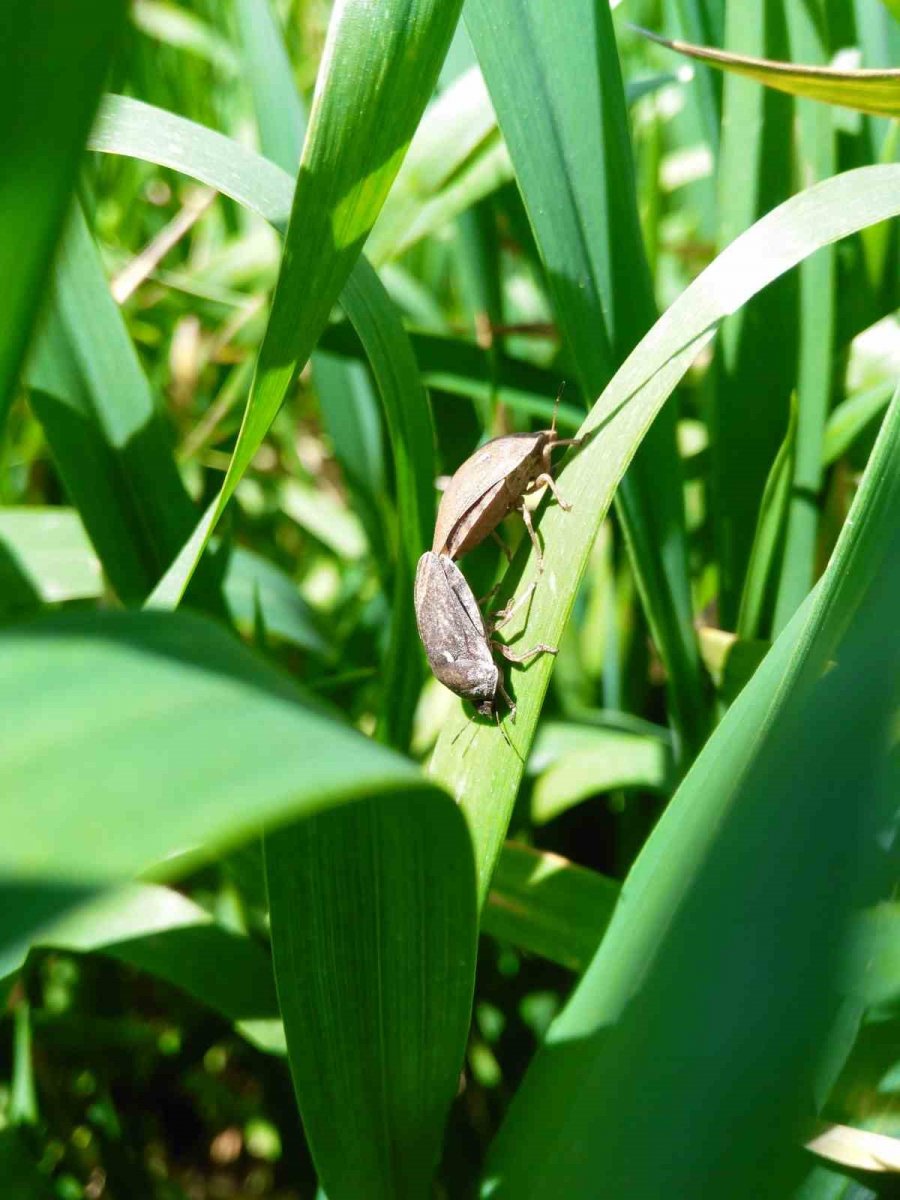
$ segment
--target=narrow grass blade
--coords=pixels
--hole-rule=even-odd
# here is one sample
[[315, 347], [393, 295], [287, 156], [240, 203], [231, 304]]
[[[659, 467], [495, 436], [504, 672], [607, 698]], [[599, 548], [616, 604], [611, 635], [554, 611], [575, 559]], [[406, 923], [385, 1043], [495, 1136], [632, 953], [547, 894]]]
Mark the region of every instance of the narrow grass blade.
[[340, 0], [333, 11], [285, 240], [285, 253], [244, 419], [219, 498], [152, 595], [154, 607], [176, 606], [216, 522], [274, 419], [295, 373], [308, 359], [387, 195], [433, 86], [458, 18], [462, 0], [388, 0], [375, 8], [366, 0]]
[[[278, 228], [285, 226], [290, 207], [291, 187], [289, 177], [275, 166], [222, 135], [179, 116], [126, 97], [107, 96], [102, 106], [89, 143], [93, 149], [107, 153], [131, 156], [171, 168], [211, 186], [258, 214]], [[491, 367], [482, 348], [459, 339], [425, 334], [413, 334], [411, 339], [424, 381], [431, 386], [480, 399], [490, 394]], [[547, 419], [553, 414], [553, 396], [558, 388], [558, 374], [499, 353], [495, 365], [499, 398], [511, 406]], [[343, 355], [362, 357], [365, 351], [347, 323], [339, 323], [324, 330], [321, 346]], [[573, 404], [560, 405], [560, 428], [575, 430], [583, 416]]]
[[0, 159], [4, 164], [0, 186], [0, 278], [4, 279], [0, 310], [0, 428], [41, 299], [43, 284], [71, 197], [77, 168], [125, 10], [123, 0], [101, 0], [92, 9], [90, 21], [64, 0], [6, 0], [0, 12], [0, 110], [5, 114], [0, 129]]
[[681, 41], [665, 39], [644, 29], [639, 29], [644, 36], [671, 49], [722, 70], [746, 77], [771, 88], [796, 96], [853, 109], [876, 116], [900, 117], [900, 69], [845, 71], [834, 67], [799, 64], [722, 51]]
[[300, 159], [307, 121], [280, 31], [275, 20], [269, 0], [235, 0], [235, 14], [241, 41], [245, 71], [251, 90], [260, 138], [260, 148], [264, 157], [291, 174], [296, 172]]
[[748, 641], [763, 638], [765, 631], [765, 608], [768, 594], [778, 566], [779, 553], [784, 551], [784, 537], [796, 467], [798, 424], [798, 404], [794, 396], [788, 428], [783, 442], [774, 461], [762, 496], [756, 532], [748, 563], [736, 629], [737, 638]]
[[[836, 249], [827, 246], [799, 267], [799, 333], [797, 391], [798, 407], [792, 485], [772, 617], [766, 632], [776, 637], [809, 591], [814, 579], [819, 517], [818, 497], [822, 486], [822, 445], [826, 420], [832, 397], [837, 306]], [[812, 182], [832, 176], [837, 168], [837, 151], [833, 112], [827, 107], [799, 99], [796, 106], [796, 146], [802, 180]], [[814, 12], [800, 5], [787, 11], [790, 50], [794, 60], [825, 62], [830, 58], [830, 47]]]
[[[752, 302], [725, 324], [717, 350], [710, 420], [711, 454], [710, 506], [719, 574], [719, 625], [734, 630], [763, 488], [787, 427], [790, 395], [796, 384], [798, 356], [797, 280], [788, 276]], [[726, 246], [792, 192], [792, 100], [731, 74], [725, 79], [723, 132], [718, 170], [719, 246]], [[768, 0], [749, 0], [745, 6], [727, 6], [726, 41], [729, 49], [786, 54], [787, 32], [783, 7]]]
[[[655, 309], [638, 219], [625, 99], [609, 8], [592, 0], [578, 0], [561, 22], [550, 0], [524, 7], [513, 0], [469, 0], [465, 19], [489, 87], [547, 275], [557, 319], [572, 352], [581, 387], [590, 398], [599, 395], [615, 369], [653, 322]], [[698, 750], [707, 727], [700, 664], [693, 631], [679, 462], [675, 442], [675, 413], [671, 408], [662, 415], [619, 491], [620, 511], [644, 608], [666, 670], [673, 720], [689, 756]]]
[[864, 889], [871, 894], [878, 832], [896, 821], [896, 795], [890, 795], [887, 764], [891, 727], [897, 716], [900, 639], [886, 635], [900, 588], [900, 543], [896, 520], [900, 491], [900, 396], [896, 397], [877, 444], [852, 511], [821, 585], [793, 620], [706, 746], [653, 832], [629, 876], [602, 947], [539, 1051], [496, 1144], [489, 1185], [495, 1197], [594, 1196], [600, 1174], [609, 1198], [657, 1194], [758, 1196], [791, 1194], [789, 1176], [811, 1103], [809, 1079], [842, 985], [836, 949]]
[[385, 802], [324, 813], [266, 838], [266, 862], [277, 983], [298, 1103], [322, 1185], [333, 1200], [363, 1196], [388, 1199], [427, 1196], [440, 1152], [444, 1121], [456, 1090], [466, 1042], [474, 972], [476, 915], [470, 845], [466, 829], [451, 808], [420, 796], [421, 810], [414, 820], [409, 804]]
[[[112, 298], [96, 246], [80, 209], [72, 213], [56, 264], [52, 308], [27, 372], [33, 410], [39, 419], [65, 485], [82, 518], [114, 589], [126, 604], [141, 603], [196, 523], [195, 509], [177, 471], [168, 431], [157, 409], [121, 315]], [[212, 564], [202, 571], [194, 591], [197, 601], [213, 611], [220, 607]]]
[[600, 874], [578, 866], [557, 855], [539, 851], [515, 842], [507, 842], [500, 856], [482, 919], [482, 931], [578, 973], [585, 969], [594, 956], [613, 913], [620, 891], [618, 883]]
[[[364, 259], [357, 260], [340, 296], [375, 375], [393, 444], [400, 536], [389, 683], [397, 685], [396, 707], [384, 716], [382, 734], [402, 745], [407, 737], [420, 676], [418, 658], [409, 654], [413, 616], [408, 601], [417, 558], [429, 540], [434, 508], [433, 435], [429, 410], [409, 341], [395, 310], [373, 270]], [[283, 220], [291, 185], [285, 172], [209, 130], [147, 106], [115, 98], [106, 105], [91, 143], [96, 149], [129, 154], [168, 165], [209, 183], [276, 224]], [[180, 554], [177, 562], [189, 567], [212, 531], [218, 509], [214, 502]], [[156, 599], [169, 595], [165, 579]], [[171, 581], [178, 573], [175, 569], [165, 577]]]
[[849, 397], [837, 406], [830, 415], [825, 429], [822, 453], [823, 466], [831, 465], [846, 453], [865, 429], [884, 412], [893, 394], [894, 385], [891, 380]]
[[[676, 0], [675, 6], [680, 24], [680, 30], [689, 42], [711, 45], [720, 43], [724, 34], [724, 0]], [[717, 154], [720, 135], [722, 100], [721, 79], [716, 72], [706, 67], [702, 67], [697, 71], [696, 86], [699, 92], [699, 110], [702, 118], [705, 135], [713, 155]]]
[[[646, 429], [699, 352], [712, 339], [721, 320], [813, 251], [872, 223], [900, 213], [900, 166], [860, 168], [824, 182], [782, 204], [729, 246], [672, 305], [619, 370], [582, 427], [590, 442], [560, 472], [560, 488], [575, 507], [568, 514], [550, 505], [540, 521], [545, 567], [526, 617], [527, 630], [515, 619], [509, 627], [509, 641], [522, 635], [525, 648], [539, 641], [558, 645], [595, 537], [617, 484]], [[512, 746], [496, 728], [474, 720], [461, 708], [443, 730], [430, 765], [431, 774], [445, 783], [466, 811], [473, 834], [481, 895], [485, 894], [505, 833], [552, 666], [544, 656], [523, 672], [508, 672], [518, 706], [517, 722], [504, 727]], [[518, 559], [506, 580], [505, 595], [537, 578], [533, 560], [524, 569]]]
[[379, 733], [386, 742], [405, 748], [409, 745], [413, 713], [421, 684], [420, 655], [409, 651], [417, 642], [411, 598], [417, 560], [430, 543], [434, 514], [434, 437], [430, 410], [411, 346], [393, 305], [375, 273], [363, 258], [345, 284], [343, 295], [355, 317], [355, 326], [367, 350], [367, 355], [382, 399], [393, 452], [396, 480], [399, 538], [395, 570], [391, 636], [385, 674], [384, 699], [379, 719]]

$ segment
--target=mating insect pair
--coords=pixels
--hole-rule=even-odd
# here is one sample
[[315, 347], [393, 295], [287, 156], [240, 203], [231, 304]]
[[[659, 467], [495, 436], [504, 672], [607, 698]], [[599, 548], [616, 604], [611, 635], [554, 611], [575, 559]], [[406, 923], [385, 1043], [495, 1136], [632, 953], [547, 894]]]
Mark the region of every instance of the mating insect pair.
[[465, 461], [450, 480], [439, 507], [432, 550], [420, 557], [414, 591], [417, 626], [433, 673], [447, 688], [473, 703], [481, 715], [495, 715], [498, 692], [515, 715], [515, 706], [507, 693], [491, 652], [493, 648], [512, 662], [524, 662], [541, 653], [556, 653], [556, 649], [542, 643], [520, 655], [490, 636], [533, 594], [535, 582], [517, 600], [486, 623], [467, 581], [453, 561], [491, 535], [500, 540], [495, 529], [512, 510], [520, 511], [537, 555], [539, 571], [543, 569], [542, 551], [523, 497], [546, 484], [564, 509], [571, 507], [561, 498], [550, 473], [550, 454], [555, 445], [578, 445], [581, 439], [560, 439], [556, 432], [556, 411], [551, 428], [534, 434], [509, 435], [491, 440]]

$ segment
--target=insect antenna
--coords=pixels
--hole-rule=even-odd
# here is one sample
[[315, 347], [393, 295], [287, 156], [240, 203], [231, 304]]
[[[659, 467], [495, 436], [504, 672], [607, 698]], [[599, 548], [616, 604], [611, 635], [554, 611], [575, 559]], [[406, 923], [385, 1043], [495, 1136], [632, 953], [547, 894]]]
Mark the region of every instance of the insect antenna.
[[557, 417], [559, 405], [566, 388], [566, 380], [563, 380], [560, 385], [555, 402], [551, 427], [551, 433], [555, 435], [556, 431]]

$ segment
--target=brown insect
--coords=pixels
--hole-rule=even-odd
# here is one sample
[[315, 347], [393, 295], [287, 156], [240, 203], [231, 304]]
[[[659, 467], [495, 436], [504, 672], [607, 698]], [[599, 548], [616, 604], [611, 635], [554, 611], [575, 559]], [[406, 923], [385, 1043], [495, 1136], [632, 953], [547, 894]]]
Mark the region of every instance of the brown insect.
[[534, 433], [501, 436], [488, 442], [467, 459], [450, 479], [439, 505], [432, 551], [456, 559], [491, 535], [500, 543], [509, 558], [509, 552], [496, 533], [497, 526], [513, 509], [520, 512], [537, 555], [539, 571], [543, 568], [542, 553], [524, 497], [544, 485], [548, 486], [561, 507], [567, 511], [572, 507], [561, 496], [551, 475], [551, 452], [555, 446], [580, 445], [581, 438], [560, 439], [556, 432], [558, 397], [551, 428]]
[[497, 716], [497, 694], [501, 695], [515, 717], [515, 706], [505, 689], [501, 675], [491, 653], [494, 649], [512, 662], [523, 663], [541, 653], [557, 653], [556, 649], [541, 643], [521, 655], [490, 636], [530, 597], [535, 586], [533, 582], [517, 601], [495, 615], [497, 619], [487, 624], [469, 586], [456, 564], [447, 556], [427, 551], [419, 559], [415, 583], [415, 607], [418, 630], [432, 670], [438, 680], [451, 691], [472, 703], [481, 715]]

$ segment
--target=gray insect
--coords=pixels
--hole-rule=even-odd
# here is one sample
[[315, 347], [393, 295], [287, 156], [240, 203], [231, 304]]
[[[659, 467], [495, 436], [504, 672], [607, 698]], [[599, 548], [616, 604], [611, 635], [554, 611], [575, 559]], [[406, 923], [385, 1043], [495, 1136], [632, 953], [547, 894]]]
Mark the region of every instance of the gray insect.
[[556, 649], [542, 643], [520, 655], [490, 635], [511, 617], [533, 592], [535, 584], [530, 585], [517, 601], [495, 615], [498, 619], [486, 623], [470, 587], [457, 566], [449, 557], [428, 551], [419, 558], [415, 583], [415, 607], [418, 630], [434, 675], [447, 688], [472, 703], [481, 715], [492, 716], [497, 714], [497, 694], [501, 695], [515, 717], [515, 706], [504, 687], [501, 674], [492, 656], [493, 649], [512, 662], [522, 663], [541, 653], [557, 653]]
[[462, 464], [451, 478], [443, 494], [438, 510], [432, 552], [456, 559], [492, 535], [506, 549], [496, 532], [498, 524], [514, 509], [520, 512], [537, 555], [539, 570], [543, 568], [542, 553], [524, 497], [544, 485], [548, 486], [561, 507], [567, 511], [572, 507], [561, 496], [551, 475], [551, 452], [555, 446], [580, 445], [582, 438], [560, 439], [556, 432], [556, 408], [550, 429], [535, 433], [506, 435], [493, 439], [481, 447]]

